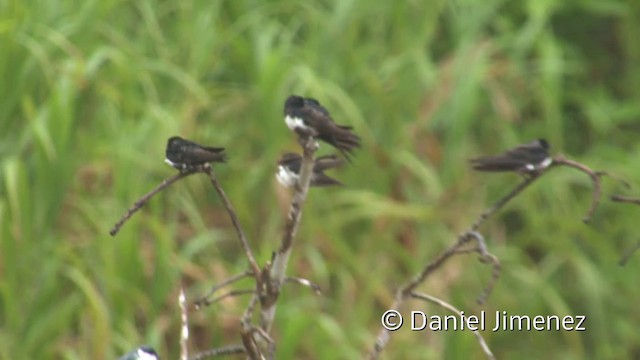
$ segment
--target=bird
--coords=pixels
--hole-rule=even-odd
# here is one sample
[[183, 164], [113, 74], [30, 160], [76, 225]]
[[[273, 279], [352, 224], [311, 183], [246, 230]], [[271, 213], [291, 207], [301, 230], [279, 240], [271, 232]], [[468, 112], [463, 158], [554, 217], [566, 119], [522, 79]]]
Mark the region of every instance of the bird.
[[552, 159], [548, 153], [550, 146], [548, 142], [544, 139], [538, 139], [529, 143], [520, 145], [499, 155], [479, 157], [470, 160], [472, 168], [478, 171], [492, 171], [496, 172], [505, 171], [515, 171], [522, 174], [532, 174], [544, 169], [551, 165]]
[[119, 358], [119, 360], [158, 360], [159, 356], [154, 349], [148, 346], [142, 346], [137, 348]]
[[350, 156], [355, 148], [360, 148], [360, 137], [352, 132], [352, 127], [343, 125], [339, 125], [335, 123], [327, 109], [322, 106], [317, 99], [310, 98], [306, 98], [296, 95], [291, 95], [286, 99], [284, 107], [285, 122], [290, 129], [300, 135], [311, 136], [329, 144], [336, 148], [350, 161]]
[[227, 157], [224, 153], [225, 149], [221, 147], [211, 147], [203, 146], [194, 142], [184, 139], [178, 136], [174, 136], [168, 139], [166, 150], [166, 155], [165, 162], [170, 165], [180, 170], [192, 170], [207, 163], [214, 162], [226, 162]]
[[[343, 185], [339, 181], [328, 176], [323, 171], [343, 165], [343, 160], [335, 155], [327, 155], [315, 158], [310, 182], [310, 186], [320, 187], [325, 186]], [[284, 153], [278, 162], [278, 171], [276, 175], [277, 180], [285, 187], [293, 187], [298, 183], [302, 162], [302, 158], [299, 154], [291, 153]]]

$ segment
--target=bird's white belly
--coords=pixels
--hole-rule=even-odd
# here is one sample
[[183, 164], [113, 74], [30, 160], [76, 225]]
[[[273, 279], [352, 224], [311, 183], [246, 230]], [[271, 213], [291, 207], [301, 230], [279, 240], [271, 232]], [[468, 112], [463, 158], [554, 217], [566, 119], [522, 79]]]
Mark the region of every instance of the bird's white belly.
[[287, 187], [293, 187], [298, 182], [299, 178], [298, 174], [294, 173], [284, 166], [280, 165], [278, 168], [278, 172], [276, 173], [276, 177], [279, 182], [284, 186]]
[[157, 360], [157, 356], [154, 355], [146, 352], [140, 349], [137, 352], [138, 359], [141, 360]]
[[538, 167], [536, 168], [540, 169], [544, 169], [550, 166], [552, 162], [553, 161], [551, 157], [548, 157], [536, 166]]
[[165, 158], [164, 162], [170, 165], [171, 166], [176, 168], [180, 168], [181, 166], [182, 165], [173, 162], [167, 158]]
[[295, 131], [296, 128], [301, 128], [305, 129], [309, 128], [307, 127], [302, 119], [298, 117], [293, 117], [288, 115], [286, 116], [285, 117], [285, 122], [289, 128], [290, 129], [294, 131]]

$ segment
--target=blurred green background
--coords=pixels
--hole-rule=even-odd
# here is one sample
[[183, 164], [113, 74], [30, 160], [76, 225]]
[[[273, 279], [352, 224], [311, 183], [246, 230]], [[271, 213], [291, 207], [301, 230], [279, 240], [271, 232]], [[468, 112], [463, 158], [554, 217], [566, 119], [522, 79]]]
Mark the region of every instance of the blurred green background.
[[[633, 184], [631, 192], [605, 178], [603, 192], [640, 196], [640, 173], [640, 2], [632, 0], [527, 0], [391, 1], [349, 0], [303, 1], [209, 0], [185, 1], [60, 1], [0, 0], [0, 359], [112, 359], [143, 342], [153, 345], [165, 359], [177, 358], [179, 330], [178, 289], [182, 280], [192, 301], [216, 283], [247, 268], [222, 204], [204, 176], [188, 177], [157, 196], [112, 239], [107, 231], [134, 201], [176, 171], [163, 163], [165, 139], [176, 134], [207, 144], [227, 147], [230, 162], [215, 169], [235, 206], [260, 263], [267, 261], [279, 242], [287, 211], [289, 191], [274, 182], [275, 161], [282, 152], [299, 149], [295, 139], [283, 123], [282, 105], [288, 93], [317, 97], [340, 124], [352, 125], [364, 140], [352, 165], [331, 174], [346, 184], [343, 188], [311, 189], [288, 274], [312, 279], [325, 290], [320, 298], [304, 287], [287, 286], [280, 301], [274, 332], [279, 359], [358, 358], [371, 347], [383, 311], [392, 302], [394, 291], [471, 224], [479, 213], [519, 181], [518, 175], [473, 173], [466, 162], [473, 155], [494, 153], [535, 138], [547, 137], [554, 150], [598, 169], [610, 170]], [[491, 273], [475, 256], [457, 257], [428, 280], [421, 290], [449, 301], [467, 313], [502, 310], [521, 315], [586, 314], [587, 332], [488, 332], [483, 335], [499, 359], [640, 359], [639, 253], [623, 268], [616, 264], [622, 253], [638, 241], [639, 206], [611, 203], [605, 197], [591, 225], [581, 223], [591, 200], [591, 182], [585, 174], [562, 168], [549, 172], [482, 228], [491, 249], [502, 261], [502, 277], [485, 307], [475, 303]], [[393, 334], [384, 359], [467, 359], [484, 357], [471, 332], [412, 332], [405, 328]], [[234, 298], [190, 314], [192, 351], [238, 342], [238, 321], [248, 298]], [[420, 302], [409, 302], [407, 309], [445, 315], [442, 310]], [[251, 288], [247, 279], [235, 288]], [[323, 145], [320, 154], [334, 152]]]

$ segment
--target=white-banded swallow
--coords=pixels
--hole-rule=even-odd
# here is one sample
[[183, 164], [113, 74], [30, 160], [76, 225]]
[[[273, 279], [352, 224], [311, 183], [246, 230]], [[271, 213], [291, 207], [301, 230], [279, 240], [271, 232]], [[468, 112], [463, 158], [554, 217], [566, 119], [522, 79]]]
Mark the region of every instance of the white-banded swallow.
[[545, 139], [539, 139], [526, 144], [520, 145], [499, 155], [474, 158], [470, 160], [472, 166], [475, 170], [482, 171], [515, 171], [524, 174], [533, 173], [545, 169], [552, 163], [552, 159], [549, 155], [549, 150], [550, 146]]
[[223, 147], [209, 147], [200, 145], [196, 143], [177, 136], [173, 136], [167, 142], [165, 162], [170, 165], [180, 170], [186, 170], [193, 169], [206, 163], [215, 162], [225, 162], [227, 158]]
[[316, 99], [310, 98], [305, 98], [296, 95], [292, 95], [287, 98], [284, 106], [285, 122], [290, 129], [299, 134], [315, 137], [337, 148], [348, 160], [354, 149], [360, 147], [360, 137], [352, 132], [352, 127], [336, 124], [327, 109], [322, 106]]
[[126, 354], [119, 358], [119, 360], [158, 360], [159, 356], [154, 349], [148, 346], [142, 346]]
[[[328, 155], [319, 157], [315, 159], [310, 182], [310, 186], [314, 186], [318, 187], [327, 186], [342, 185], [339, 181], [330, 177], [323, 171], [343, 165], [344, 161], [335, 155]], [[291, 153], [287, 153], [282, 156], [278, 162], [278, 171], [276, 175], [277, 180], [285, 187], [293, 187], [298, 183], [300, 171], [302, 163], [302, 158], [299, 154]]]

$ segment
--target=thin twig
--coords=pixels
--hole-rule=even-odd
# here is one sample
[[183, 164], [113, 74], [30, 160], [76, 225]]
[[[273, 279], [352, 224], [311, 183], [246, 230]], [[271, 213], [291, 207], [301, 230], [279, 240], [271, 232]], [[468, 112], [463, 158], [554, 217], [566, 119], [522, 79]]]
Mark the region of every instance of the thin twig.
[[[628, 261], [633, 254], [640, 248], [640, 239], [635, 245], [626, 251], [619, 261], [619, 266], [625, 266]], [[617, 195], [614, 195], [609, 198], [615, 202], [627, 203], [631, 204], [640, 205], [640, 198], [634, 198]]]
[[589, 223], [592, 219], [597, 208], [598, 207], [601, 195], [601, 176], [611, 176], [609, 173], [600, 171], [594, 171], [585, 165], [566, 158], [562, 155], [557, 155], [553, 160], [552, 166], [562, 165], [574, 168], [590, 176], [593, 184], [592, 203], [587, 213], [583, 219], [583, 223]]
[[256, 282], [256, 287], [249, 304], [241, 320], [241, 338], [244, 346], [244, 350], [250, 359], [259, 359], [263, 358], [260, 350], [253, 335], [251, 321], [251, 316], [262, 291], [263, 287], [262, 282], [263, 278], [262, 273], [256, 261], [240, 223], [231, 203], [210, 166], [206, 166], [204, 170], [209, 176], [212, 184], [222, 200], [225, 207], [231, 219], [233, 225], [237, 233], [238, 238], [244, 251], [249, 263], [251, 272]]
[[[459, 316], [462, 312], [456, 308], [452, 305], [440, 299], [427, 294], [420, 293], [416, 292], [412, 292], [411, 295], [414, 298], [424, 300], [432, 303], [442, 307]], [[495, 356], [490, 349], [488, 345], [478, 330], [470, 329], [478, 341], [487, 358], [495, 360]], [[465, 317], [463, 321], [467, 321], [467, 328], [469, 328], [468, 318]]]
[[261, 339], [267, 343], [267, 349], [268, 359], [274, 359], [275, 357], [275, 342], [269, 335], [266, 331], [261, 328], [257, 327], [253, 327], [252, 330], [253, 333], [257, 333], [260, 337]]
[[638, 205], [640, 205], [640, 198], [634, 198], [617, 195], [614, 195], [610, 197], [611, 200], [615, 202], [628, 203]]
[[495, 255], [489, 253], [484, 257], [483, 262], [492, 264], [492, 273], [491, 277], [484, 290], [478, 298], [477, 303], [481, 305], [484, 304], [488, 297], [491, 293], [497, 282], [500, 277], [501, 271], [501, 266], [499, 260]]
[[204, 306], [208, 306], [217, 302], [219, 302], [229, 297], [233, 297], [250, 294], [254, 294], [255, 293], [255, 289], [241, 289], [239, 290], [233, 290], [213, 298], [209, 299], [208, 298], [205, 302], [200, 305]]
[[240, 321], [241, 329], [241, 339], [244, 346], [245, 351], [249, 359], [262, 359], [263, 357], [261, 352], [255, 339], [253, 335], [253, 331], [254, 327], [251, 322], [253, 313], [256, 305], [258, 302], [259, 297], [257, 293], [254, 293], [250, 300]]
[[623, 256], [619, 261], [619, 265], [621, 266], [625, 266], [628, 261], [633, 254], [639, 249], [640, 249], [640, 240], [638, 240], [638, 242], [632, 247], [627, 250]]
[[256, 261], [252, 251], [249, 245], [245, 234], [241, 226], [236, 213], [230, 201], [216, 177], [211, 167], [212, 166], [205, 166], [204, 170], [209, 176], [212, 184], [222, 200], [225, 207], [231, 219], [233, 225], [237, 233], [238, 238], [248, 260], [251, 270], [256, 281], [256, 288], [260, 290], [261, 286], [260, 269]]
[[219, 356], [231, 355], [238, 354], [242, 354], [246, 352], [244, 347], [241, 345], [230, 345], [232, 346], [227, 346], [219, 348], [212, 349], [200, 352], [193, 357], [188, 360], [202, 360]]
[[607, 176], [612, 178], [620, 183], [627, 189], [631, 189], [631, 184], [621, 177], [615, 174], [605, 171], [597, 171], [598, 174], [602, 176]]
[[479, 247], [475, 247], [473, 248], [461, 249], [457, 249], [455, 252], [456, 255], [461, 255], [473, 253], [478, 253], [480, 252], [480, 248]]
[[164, 180], [155, 188], [135, 202], [112, 228], [109, 233], [111, 236], [115, 236], [123, 225], [128, 220], [143, 206], [156, 194], [173, 183], [185, 177], [193, 174], [198, 171], [189, 171], [187, 172], [181, 172], [176, 174], [171, 177]]
[[470, 231], [474, 232], [478, 230], [482, 224], [503, 207], [511, 200], [525, 189], [541, 176], [544, 171], [540, 173], [534, 173], [527, 177], [506, 195], [484, 211], [481, 214], [477, 220], [472, 224]]
[[500, 276], [501, 272], [501, 268], [499, 260], [496, 256], [489, 252], [485, 241], [483, 236], [479, 232], [475, 231], [471, 231], [466, 234], [467, 237], [471, 237], [475, 239], [478, 245], [477, 250], [481, 257], [480, 260], [484, 263], [490, 263], [493, 265], [492, 272], [492, 276], [485, 288], [477, 300], [477, 303], [481, 305], [483, 304], [491, 293]]
[[[468, 242], [469, 237], [464, 236], [460, 236], [454, 244], [445, 250], [433, 260], [426, 265], [421, 272], [415, 275], [413, 279], [403, 286], [397, 291], [395, 299], [393, 303], [389, 308], [390, 309], [398, 310], [405, 300], [415, 289], [421, 283], [434, 271], [447, 261], [451, 256], [455, 255], [457, 250]], [[388, 328], [382, 327], [378, 333], [374, 346], [368, 356], [368, 359], [377, 359], [386, 346], [390, 338]]]
[[189, 335], [188, 318], [187, 309], [186, 298], [183, 285], [181, 286], [178, 300], [181, 316], [181, 330], [180, 353], [180, 360], [188, 360], [188, 343]]
[[322, 291], [320, 286], [319, 285], [308, 280], [303, 278], [293, 277], [286, 277], [284, 282], [290, 282], [311, 288], [316, 294], [317, 295], [322, 295]]
[[224, 287], [231, 284], [236, 282], [246, 277], [251, 275], [251, 272], [245, 270], [245, 272], [231, 277], [220, 283], [213, 286], [207, 294], [203, 296], [194, 303], [196, 309], [199, 309], [200, 307], [209, 305], [211, 302], [209, 299], [215, 292]]

